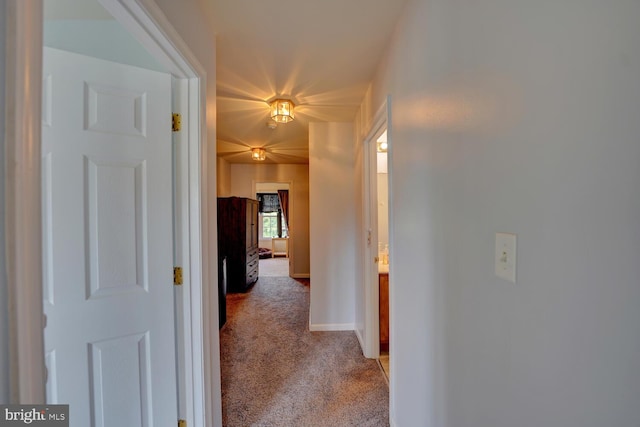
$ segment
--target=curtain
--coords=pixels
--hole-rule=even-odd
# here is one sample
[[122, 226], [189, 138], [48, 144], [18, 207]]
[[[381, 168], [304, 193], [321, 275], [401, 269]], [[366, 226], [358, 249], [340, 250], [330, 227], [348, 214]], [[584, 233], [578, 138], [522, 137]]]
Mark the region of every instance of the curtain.
[[288, 231], [288, 217], [289, 205], [288, 201], [289, 197], [288, 190], [278, 190], [278, 194], [277, 194], [279, 201], [280, 206], [283, 220], [285, 225]]

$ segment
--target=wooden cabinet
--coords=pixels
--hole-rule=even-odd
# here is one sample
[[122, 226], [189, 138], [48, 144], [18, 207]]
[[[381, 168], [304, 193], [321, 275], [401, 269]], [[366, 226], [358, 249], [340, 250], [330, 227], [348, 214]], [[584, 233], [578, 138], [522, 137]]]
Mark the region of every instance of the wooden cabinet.
[[389, 273], [379, 273], [379, 325], [380, 351], [389, 351]]
[[234, 197], [218, 198], [218, 257], [226, 257], [227, 287], [227, 292], [246, 292], [249, 288], [258, 278], [259, 269], [258, 246], [258, 201], [253, 199]]

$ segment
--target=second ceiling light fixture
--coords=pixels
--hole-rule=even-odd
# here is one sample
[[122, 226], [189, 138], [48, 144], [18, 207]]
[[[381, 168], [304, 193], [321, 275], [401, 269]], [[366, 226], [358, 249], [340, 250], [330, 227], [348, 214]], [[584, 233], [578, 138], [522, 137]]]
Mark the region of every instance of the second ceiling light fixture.
[[[283, 99], [275, 99], [270, 104], [270, 115], [272, 120], [277, 123], [288, 123], [294, 119], [294, 104], [291, 100]], [[251, 153], [252, 159], [256, 161], [264, 161], [266, 158], [266, 151], [262, 148], [252, 148]], [[275, 125], [270, 125], [267, 123], [268, 128], [275, 129]]]

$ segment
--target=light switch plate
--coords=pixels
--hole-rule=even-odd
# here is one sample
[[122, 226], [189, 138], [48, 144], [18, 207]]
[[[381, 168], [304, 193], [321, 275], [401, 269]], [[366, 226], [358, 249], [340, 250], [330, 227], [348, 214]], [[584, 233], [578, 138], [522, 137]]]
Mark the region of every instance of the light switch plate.
[[516, 242], [517, 238], [516, 234], [508, 233], [496, 233], [495, 246], [495, 275], [516, 284]]

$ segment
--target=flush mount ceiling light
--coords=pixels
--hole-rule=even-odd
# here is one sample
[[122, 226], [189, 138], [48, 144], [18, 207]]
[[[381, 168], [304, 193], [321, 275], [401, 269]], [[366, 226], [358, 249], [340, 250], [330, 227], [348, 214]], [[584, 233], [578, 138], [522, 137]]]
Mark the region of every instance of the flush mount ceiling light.
[[264, 161], [266, 158], [266, 153], [264, 149], [260, 148], [252, 148], [251, 153], [252, 159], [256, 161]]
[[294, 105], [292, 101], [284, 99], [276, 99], [270, 103], [271, 117], [275, 122], [280, 123], [288, 123], [294, 119]]

